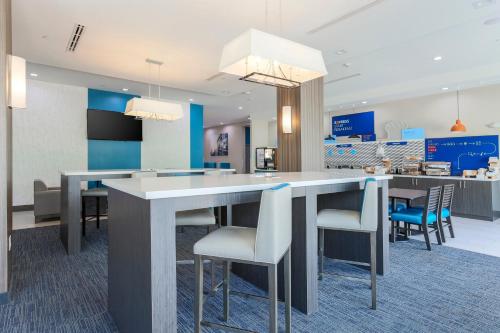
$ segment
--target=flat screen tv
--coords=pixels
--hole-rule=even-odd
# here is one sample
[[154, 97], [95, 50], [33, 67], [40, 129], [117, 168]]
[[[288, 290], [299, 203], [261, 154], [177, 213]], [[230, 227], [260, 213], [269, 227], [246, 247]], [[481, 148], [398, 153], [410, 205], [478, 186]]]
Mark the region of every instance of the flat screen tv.
[[130, 116], [125, 116], [122, 112], [103, 111], [101, 110], [87, 109], [87, 139], [102, 140], [129, 141], [142, 141], [142, 121]]

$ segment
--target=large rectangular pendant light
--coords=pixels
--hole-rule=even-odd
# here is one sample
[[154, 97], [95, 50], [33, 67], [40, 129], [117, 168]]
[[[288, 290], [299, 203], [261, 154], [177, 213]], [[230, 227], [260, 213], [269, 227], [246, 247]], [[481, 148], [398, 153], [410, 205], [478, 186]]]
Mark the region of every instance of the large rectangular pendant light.
[[138, 117], [144, 119], [162, 120], [173, 121], [177, 120], [183, 117], [182, 105], [178, 103], [169, 102], [162, 100], [157, 100], [145, 98], [140, 98], [136, 97], [129, 100], [126, 106], [125, 115]]
[[225, 45], [222, 54], [219, 69], [222, 72], [239, 76], [243, 80], [269, 85], [290, 88], [299, 86], [301, 83], [327, 75], [326, 68], [321, 51], [277, 36], [254, 29], [250, 29]]
[[26, 59], [17, 56], [8, 55], [8, 62], [7, 66], [8, 70], [8, 83], [7, 87], [8, 106], [12, 108], [26, 108]]

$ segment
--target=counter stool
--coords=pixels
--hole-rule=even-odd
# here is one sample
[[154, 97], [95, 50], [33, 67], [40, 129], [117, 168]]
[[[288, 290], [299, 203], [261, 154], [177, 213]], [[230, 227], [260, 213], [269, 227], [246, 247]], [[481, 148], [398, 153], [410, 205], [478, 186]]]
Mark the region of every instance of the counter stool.
[[[348, 262], [370, 267], [371, 279], [370, 278], [371, 288], [371, 307], [375, 310], [377, 305], [376, 296], [376, 240], [378, 224], [378, 189], [376, 179], [370, 178], [365, 180], [365, 185], [362, 203], [361, 212], [357, 211], [332, 209], [324, 209], [319, 212], [317, 218], [317, 224], [319, 235], [319, 280], [323, 280], [324, 252], [324, 233], [325, 229], [363, 233], [369, 233], [370, 237], [370, 264], [358, 262]], [[352, 278], [338, 274], [333, 274], [341, 277]]]
[[203, 259], [213, 259], [224, 262], [223, 298], [224, 310], [224, 321], [228, 322], [229, 316], [230, 263], [235, 262], [254, 265], [267, 266], [268, 270], [269, 301], [270, 305], [269, 332], [278, 332], [278, 300], [277, 273], [278, 263], [284, 258], [285, 307], [286, 319], [286, 332], [291, 332], [291, 272], [290, 249], [292, 234], [292, 206], [291, 187], [287, 184], [282, 184], [262, 192], [257, 228], [251, 228], [231, 226], [218, 229], [201, 239], [194, 245], [195, 263], [195, 304], [194, 313], [196, 333], [201, 332], [201, 326], [236, 332], [251, 332], [247, 330], [222, 324], [204, 321], [203, 316]]
[[394, 240], [397, 230], [395, 229], [402, 229], [397, 224], [404, 221], [405, 225], [404, 231], [406, 235], [410, 231], [411, 225], [416, 225], [422, 228], [426, 244], [428, 250], [431, 251], [431, 245], [429, 235], [431, 232], [435, 232], [438, 244], [442, 244], [440, 233], [440, 229], [438, 215], [439, 215], [442, 187], [432, 187], [428, 189], [425, 204], [423, 208], [408, 208], [391, 214], [391, 239]]
[[82, 216], [82, 236], [86, 236], [86, 224], [87, 220], [86, 211], [86, 198], [96, 198], [96, 212], [95, 216], [96, 220], [96, 226], [98, 230], [100, 226], [100, 199], [104, 197], [107, 198], [108, 196], [108, 192], [107, 188], [99, 187], [95, 187], [97, 188], [93, 188], [86, 190], [81, 190], [82, 206], [81, 214]]

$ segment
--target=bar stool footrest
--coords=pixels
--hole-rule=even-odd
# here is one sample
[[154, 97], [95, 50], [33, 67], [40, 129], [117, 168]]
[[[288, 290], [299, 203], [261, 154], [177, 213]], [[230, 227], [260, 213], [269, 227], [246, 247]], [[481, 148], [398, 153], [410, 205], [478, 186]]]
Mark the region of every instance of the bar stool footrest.
[[205, 321], [201, 321], [201, 325], [207, 327], [218, 329], [229, 332], [240, 333], [257, 333], [259, 332], [244, 329], [236, 327], [223, 324], [216, 323]]

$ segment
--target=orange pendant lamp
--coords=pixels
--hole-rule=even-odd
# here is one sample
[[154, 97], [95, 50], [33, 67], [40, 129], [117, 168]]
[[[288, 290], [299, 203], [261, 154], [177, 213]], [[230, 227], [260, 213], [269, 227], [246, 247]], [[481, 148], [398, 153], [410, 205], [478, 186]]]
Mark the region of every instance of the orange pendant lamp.
[[457, 89], [457, 119], [455, 123], [451, 128], [450, 131], [453, 132], [466, 132], [466, 128], [464, 124], [461, 122], [460, 117], [460, 113], [459, 96], [459, 92]]

